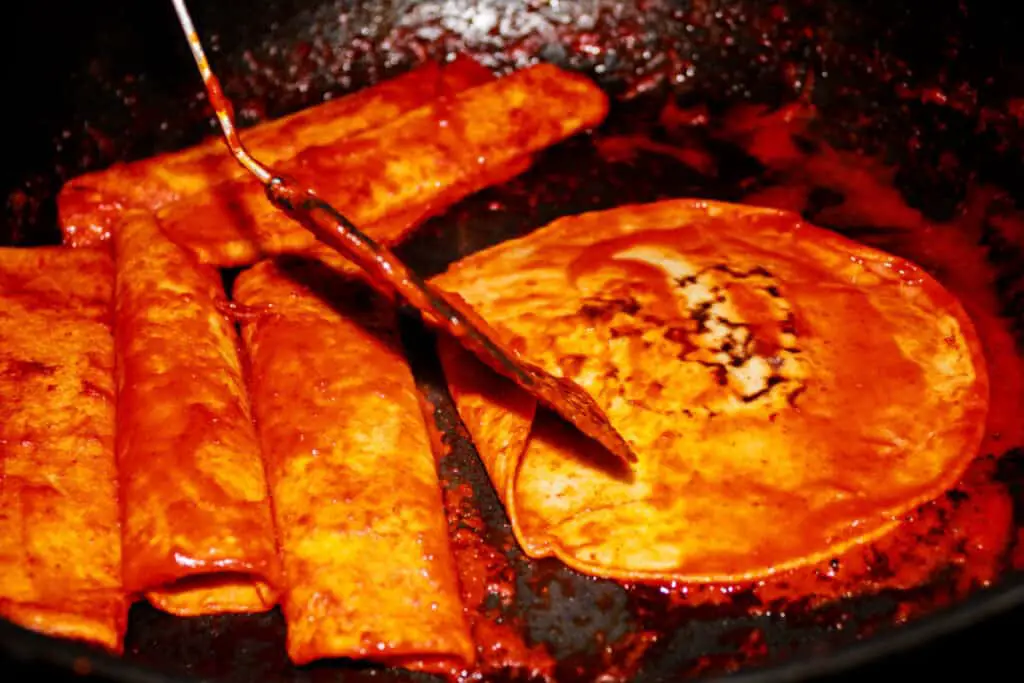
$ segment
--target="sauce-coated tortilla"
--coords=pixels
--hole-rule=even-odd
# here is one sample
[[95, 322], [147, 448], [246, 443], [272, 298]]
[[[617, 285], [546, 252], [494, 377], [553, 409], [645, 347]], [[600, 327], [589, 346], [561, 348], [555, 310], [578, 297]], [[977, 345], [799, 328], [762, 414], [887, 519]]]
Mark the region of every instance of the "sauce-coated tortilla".
[[0, 616], [43, 633], [90, 642], [120, 652], [127, 615], [127, 602], [122, 588], [118, 493], [115, 460], [114, 342], [110, 323], [113, 279], [112, 259], [104, 253], [47, 248], [0, 248]]
[[464, 617], [433, 452], [413, 379], [397, 340], [393, 310], [364, 286], [313, 260], [282, 264], [263, 262], [238, 277], [235, 299], [251, 310], [243, 324], [243, 339], [250, 361], [253, 404], [272, 494], [286, 578], [282, 604], [288, 629], [287, 648], [292, 661], [300, 664], [323, 658], [348, 657], [447, 672], [472, 663], [475, 650]]
[[[164, 154], [77, 177], [67, 183], [58, 197], [60, 221], [65, 244], [76, 247], [95, 246], [107, 241], [122, 212], [127, 209], [166, 210], [179, 203], [184, 216], [190, 214], [194, 196], [213, 191], [225, 198], [255, 182], [228, 152], [222, 139], [217, 135], [196, 146], [177, 152]], [[304, 151], [316, 149], [326, 154], [341, 141], [373, 127], [381, 126], [439, 97], [447, 96], [494, 79], [490, 72], [470, 58], [460, 58], [447, 65], [427, 64], [398, 77], [239, 133], [253, 156], [272, 167]], [[253, 235], [230, 223], [213, 227], [196, 246], [203, 261], [219, 265], [250, 264], [259, 258], [259, 247]], [[391, 234], [392, 226], [382, 226], [381, 238]], [[187, 224], [178, 226], [187, 233]]]
[[124, 581], [127, 590], [143, 594], [159, 608], [180, 615], [265, 611], [276, 605], [280, 572], [272, 517], [260, 450], [253, 423], [233, 324], [225, 318], [226, 299], [219, 274], [162, 235], [149, 213], [126, 213], [113, 235], [116, 259], [117, 449], [123, 508]]
[[[440, 97], [393, 120], [332, 145], [307, 149], [273, 169], [310, 187], [376, 239], [389, 245], [397, 242], [417, 223], [408, 216], [427, 216], [521, 168], [520, 162], [534, 153], [602, 121], [607, 111], [607, 97], [595, 84], [584, 78], [549, 65], [538, 65], [482, 85]], [[215, 186], [158, 212], [162, 228], [172, 239], [199, 254], [205, 260], [223, 265], [244, 264], [249, 255], [240, 260], [215, 260], [212, 254], [230, 231], [237, 233], [231, 240], [254, 238], [265, 254], [307, 253], [319, 244], [312, 234], [269, 202], [261, 185], [255, 182]]]
[[564, 218], [527, 236], [468, 257], [435, 280], [444, 289], [461, 294], [485, 319], [520, 337], [527, 358], [584, 386], [598, 401], [641, 457], [631, 480], [605, 470], [594, 447], [445, 339], [441, 357], [459, 410], [508, 509], [520, 544], [533, 557], [555, 556], [583, 572], [628, 580], [734, 581], [824, 559], [856, 543], [876, 538], [898, 523], [902, 514], [951, 487], [978, 450], [989, 398], [986, 371], [973, 327], [956, 299], [915, 265], [804, 223], [793, 214], [713, 202], [677, 200]]

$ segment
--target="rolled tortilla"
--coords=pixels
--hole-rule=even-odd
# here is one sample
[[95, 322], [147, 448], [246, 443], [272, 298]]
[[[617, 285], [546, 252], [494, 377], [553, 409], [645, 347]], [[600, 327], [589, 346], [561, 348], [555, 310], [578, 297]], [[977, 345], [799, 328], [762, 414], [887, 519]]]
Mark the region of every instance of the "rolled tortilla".
[[393, 310], [360, 283], [343, 278], [326, 266], [312, 260], [281, 263], [264, 262], [243, 273], [236, 282], [236, 300], [261, 313], [243, 323], [243, 339], [249, 358], [254, 409], [268, 473], [287, 580], [282, 602], [288, 628], [287, 649], [292, 660], [300, 664], [323, 658], [349, 657], [446, 672], [473, 661], [474, 648], [464, 617], [433, 453], [412, 376], [395, 336]]
[[823, 560], [888, 532], [909, 511], [952, 486], [978, 451], [989, 401], [986, 368], [972, 324], [955, 298], [915, 265], [809, 225], [785, 212], [705, 201], [675, 200], [565, 218], [531, 234], [463, 259], [434, 283], [460, 295], [486, 320], [522, 338], [525, 357], [554, 373], [574, 379], [593, 395], [640, 456], [631, 478], [604, 468], [603, 453], [519, 392], [448, 341], [442, 341], [442, 360], [457, 407], [510, 514], [518, 541], [532, 557], [554, 556], [582, 572], [624, 580], [737, 581]]
[[121, 651], [128, 606], [122, 587], [117, 475], [115, 465], [114, 344], [110, 323], [113, 271], [109, 254], [49, 248], [18, 249], [0, 248], [0, 615], [35, 631], [96, 644], [113, 651]]
[[[221, 137], [212, 137], [201, 144], [181, 151], [123, 164], [72, 179], [62, 189], [58, 198], [59, 216], [65, 244], [76, 247], [95, 246], [109, 239], [112, 225], [117, 222], [121, 211], [128, 209], [158, 210], [218, 185], [221, 192], [239, 183], [247, 185], [254, 182], [227, 151]], [[272, 166], [293, 157], [301, 151], [314, 148], [329, 148], [341, 140], [373, 127], [382, 125], [438, 97], [483, 83], [494, 78], [489, 71], [471, 59], [462, 57], [447, 65], [427, 64], [395, 78], [277, 120], [261, 124], [241, 132], [242, 139], [255, 157]], [[204, 260], [221, 265], [251, 263], [258, 259], [258, 249], [249, 235], [217, 230], [207, 238]]]
[[157, 608], [179, 615], [264, 611], [275, 606], [281, 577], [266, 481], [242, 371], [235, 330], [222, 313], [226, 303], [219, 273], [163, 237], [149, 213], [134, 212], [127, 214], [114, 232], [116, 263], [116, 330], [118, 409], [117, 449], [123, 507], [123, 561], [125, 589], [145, 595]]
[[[539, 65], [431, 102], [389, 122], [331, 146], [305, 150], [274, 169], [316, 189], [317, 193], [374, 236], [382, 235], [387, 243], [397, 242], [405, 232], [394, 233], [393, 217], [417, 211], [428, 214], [519, 170], [530, 155], [602, 121], [607, 111], [607, 98], [598, 87], [585, 78], [548, 65]], [[213, 254], [228, 232], [235, 231], [232, 242], [254, 235], [265, 254], [302, 253], [317, 248], [318, 242], [307, 230], [269, 203], [259, 183], [240, 183], [210, 188], [159, 211], [162, 228], [173, 240], [221, 265], [244, 263], [246, 258], [215, 261]]]

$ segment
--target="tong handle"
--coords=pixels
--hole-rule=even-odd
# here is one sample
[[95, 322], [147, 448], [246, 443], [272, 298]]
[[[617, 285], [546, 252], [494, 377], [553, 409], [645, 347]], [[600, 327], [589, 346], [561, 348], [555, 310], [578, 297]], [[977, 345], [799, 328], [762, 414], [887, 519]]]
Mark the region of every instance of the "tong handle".
[[386, 248], [376, 243], [336, 209], [309, 190], [275, 174], [248, 153], [234, 127], [229, 103], [207, 61], [184, 0], [172, 0], [220, 124], [228, 147], [240, 164], [251, 172], [264, 186], [270, 202], [305, 227], [322, 242], [345, 256], [365, 271], [374, 287], [389, 297], [397, 293], [427, 317], [430, 322], [456, 337], [461, 344], [497, 372], [511, 379], [574, 424], [584, 433], [597, 440], [625, 463], [634, 462], [636, 457], [628, 443], [610, 424], [607, 417], [595, 401], [572, 381], [557, 378], [523, 360], [512, 350], [505, 350], [496, 331], [467, 306], [464, 311], [453, 301], [412, 272]]
[[[274, 176], [266, 186], [267, 197], [273, 204], [309, 230], [323, 243], [342, 253], [370, 275], [369, 280], [374, 287], [389, 297], [397, 293], [423, 313], [435, 318], [434, 322], [440, 325], [483, 353], [495, 370], [511, 376], [531, 387], [534, 381], [494, 340], [497, 336], [496, 332], [480, 319], [470, 320], [438, 291], [409, 269], [385, 247], [376, 242], [333, 206], [308, 190], [299, 189], [284, 177]], [[392, 282], [395, 291], [390, 291], [384, 282]]]

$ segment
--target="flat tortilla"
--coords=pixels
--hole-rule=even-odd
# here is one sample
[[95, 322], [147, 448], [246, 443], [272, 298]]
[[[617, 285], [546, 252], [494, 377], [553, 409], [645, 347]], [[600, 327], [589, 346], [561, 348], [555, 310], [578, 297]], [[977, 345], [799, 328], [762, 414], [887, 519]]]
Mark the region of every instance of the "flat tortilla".
[[[273, 169], [310, 187], [373, 236], [391, 245], [404, 236], [409, 221], [393, 222], [395, 215], [430, 214], [509, 174], [523, 158], [602, 121], [607, 111], [607, 98], [597, 86], [585, 78], [548, 65], [539, 65], [431, 102], [385, 124], [329, 146], [307, 149]], [[312, 234], [271, 204], [257, 182], [217, 185], [159, 211], [162, 229], [175, 241], [198, 253], [204, 260], [221, 265], [237, 265], [249, 262], [251, 251], [234, 256], [221, 249], [222, 243], [254, 239], [265, 254], [306, 253], [319, 244]]]
[[110, 323], [113, 275], [109, 254], [49, 248], [1, 248], [0, 253], [0, 615], [35, 631], [97, 644], [112, 651], [121, 651], [128, 607], [122, 587], [117, 476], [115, 465], [114, 343]]
[[578, 382], [596, 398], [641, 457], [631, 481], [605, 471], [590, 443], [521, 396], [519, 390], [443, 339], [442, 360], [459, 410], [504, 501], [523, 549], [533, 557], [555, 556], [582, 572], [626, 580], [737, 581], [825, 559], [891, 530], [906, 512], [951, 487], [978, 451], [989, 401], [986, 369], [974, 328], [956, 299], [915, 265], [804, 223], [789, 213], [706, 201], [675, 200], [565, 218], [532, 234], [463, 259], [434, 282], [464, 297], [485, 319], [521, 337], [526, 358]]
[[257, 314], [243, 323], [243, 338], [250, 360], [253, 404], [270, 483], [287, 582], [281, 605], [288, 625], [287, 651], [298, 665], [322, 658], [350, 657], [445, 672], [471, 664], [475, 650], [464, 617], [433, 452], [413, 379], [395, 335], [393, 311], [359, 282], [347, 280], [326, 266], [311, 260], [279, 265], [265, 261], [242, 274], [236, 283], [236, 299]]
[[193, 256], [164, 237], [148, 213], [126, 213], [113, 235], [116, 259], [116, 334], [118, 405], [117, 453], [123, 506], [123, 559], [125, 588], [143, 594], [157, 607], [180, 616], [269, 610], [275, 605], [281, 578], [273, 523], [260, 449], [254, 428], [233, 325], [224, 317], [225, 297], [219, 274], [214, 268], [198, 264]]
[[[111, 228], [119, 219], [120, 212], [129, 208], [157, 211], [217, 186], [220, 193], [228, 193], [232, 187], [254, 183], [245, 170], [229, 155], [219, 135], [188, 149], [116, 166], [72, 179], [62, 189], [58, 198], [59, 216], [65, 244], [76, 247], [96, 246], [109, 240]], [[388, 122], [439, 97], [447, 96], [494, 79], [489, 71], [471, 59], [463, 57], [445, 65], [428, 64], [397, 77], [297, 113], [241, 131], [240, 136], [255, 157], [272, 166], [309, 149], [329, 149], [339, 141]], [[260, 255], [251, 235], [224, 227], [208, 235], [203, 260], [220, 265], [253, 263]]]

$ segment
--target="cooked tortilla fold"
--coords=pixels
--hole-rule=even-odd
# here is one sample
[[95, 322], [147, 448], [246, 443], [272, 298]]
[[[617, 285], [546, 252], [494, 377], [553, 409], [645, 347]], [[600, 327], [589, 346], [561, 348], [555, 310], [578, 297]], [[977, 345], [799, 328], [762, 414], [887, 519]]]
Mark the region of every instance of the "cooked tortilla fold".
[[158, 608], [179, 615], [264, 611], [275, 606], [281, 577], [268, 491], [244, 379], [235, 330], [223, 313], [226, 301], [218, 271], [197, 263], [193, 256], [165, 238], [148, 213], [130, 212], [114, 231], [116, 262], [116, 335], [118, 403], [117, 450], [123, 507], [123, 560], [125, 589], [143, 594]]
[[[212, 137], [200, 145], [181, 151], [114, 166], [108, 169], [83, 175], [68, 182], [58, 197], [59, 213], [65, 244], [72, 246], [95, 246], [109, 239], [111, 227], [117, 220], [122, 210], [133, 208], [157, 210], [215, 186], [226, 187], [254, 182], [227, 151], [221, 137]], [[379, 84], [274, 121], [263, 123], [241, 132], [241, 137], [255, 157], [270, 165], [290, 159], [303, 150], [327, 147], [369, 128], [382, 125], [432, 100], [492, 80], [494, 75], [470, 58], [459, 58], [444, 66], [429, 64]], [[253, 262], [258, 252], [249, 235], [239, 235], [236, 229], [221, 235], [219, 231], [208, 238], [212, 245], [205, 255], [210, 262]]]
[[472, 661], [475, 651], [463, 613], [434, 457], [411, 373], [399, 348], [392, 310], [358, 282], [347, 280], [319, 262], [291, 260], [287, 265], [264, 262], [243, 273], [236, 283], [236, 300], [264, 314], [243, 323], [243, 340], [248, 352], [254, 410], [268, 473], [287, 583], [281, 603], [288, 626], [287, 649], [292, 660], [300, 664], [323, 658], [359, 658], [446, 672]]
[[564, 218], [532, 234], [466, 258], [434, 281], [444, 289], [461, 294], [485, 319], [522, 338], [524, 356], [557, 374], [575, 379], [596, 398], [640, 456], [631, 479], [608, 471], [595, 447], [545, 411], [538, 411], [516, 386], [493, 374], [447, 340], [442, 343], [442, 361], [460, 413], [505, 504], [522, 547], [532, 557], [554, 556], [584, 573], [624, 580], [736, 581], [822, 560], [886, 533], [908, 511], [951, 487], [978, 451], [989, 401], [986, 369], [972, 324], [955, 298], [915, 265], [804, 223], [789, 213], [712, 202], [677, 200]]
[[114, 344], [110, 323], [113, 271], [110, 255], [51, 248], [5, 249], [0, 249], [0, 616], [37, 631], [96, 644], [113, 651], [121, 651], [128, 606], [122, 587], [117, 476], [115, 465]]
[[[308, 149], [274, 168], [308, 186], [380, 241], [395, 244], [417, 222], [395, 216], [430, 215], [467, 195], [522, 170], [530, 155], [601, 121], [607, 112], [607, 97], [588, 79], [543, 64], [435, 101], [332, 146]], [[172, 239], [199, 254], [204, 260], [222, 265], [245, 264], [253, 252], [226, 253], [222, 246], [255, 239], [263, 252], [270, 254], [311, 252], [319, 244], [311, 233], [269, 203], [260, 184], [251, 182], [214, 186], [158, 212], [162, 228]]]

